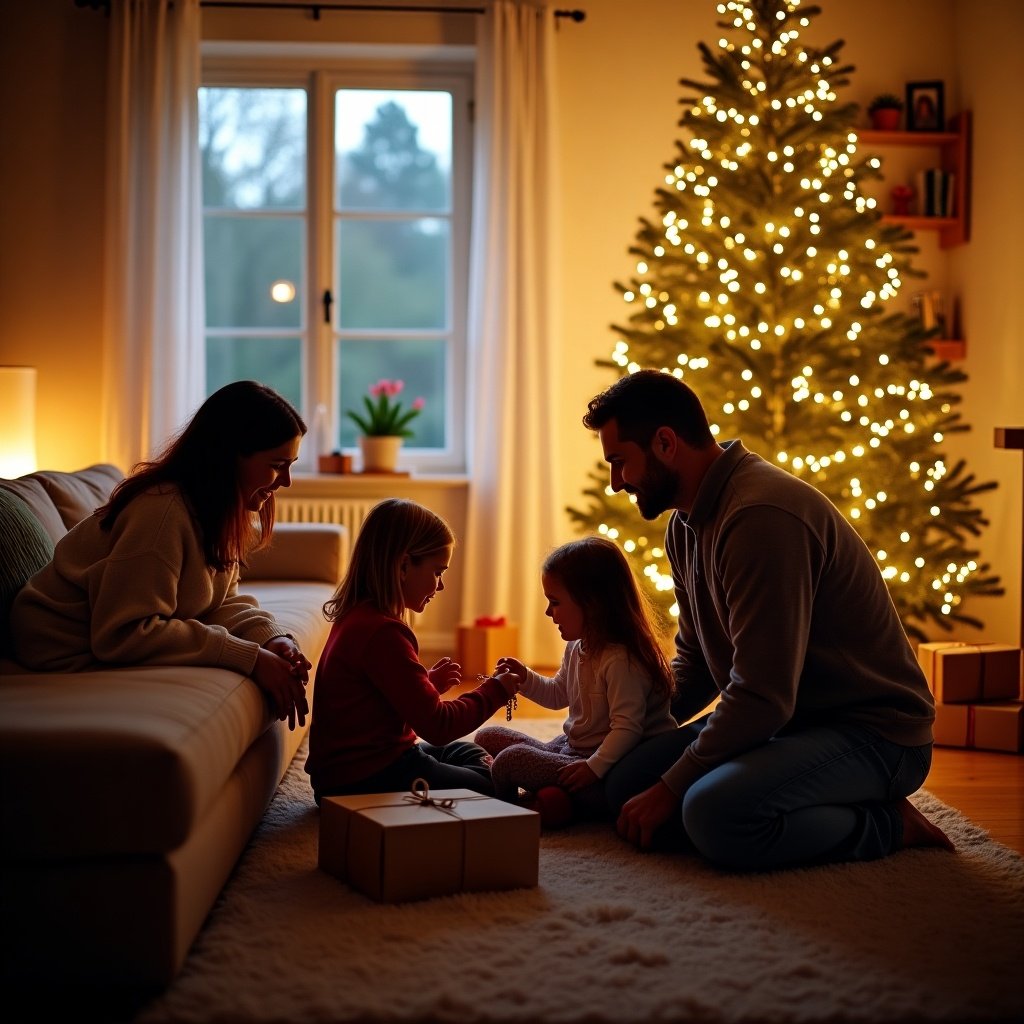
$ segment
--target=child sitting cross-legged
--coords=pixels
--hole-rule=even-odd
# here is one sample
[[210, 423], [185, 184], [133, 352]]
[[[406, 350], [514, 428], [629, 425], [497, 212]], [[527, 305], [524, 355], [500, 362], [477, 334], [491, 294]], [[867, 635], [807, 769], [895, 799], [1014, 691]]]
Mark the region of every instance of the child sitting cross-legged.
[[491, 794], [490, 756], [476, 744], [459, 739], [488, 719], [515, 694], [515, 678], [502, 671], [454, 699], [442, 700], [440, 694], [461, 682], [460, 665], [445, 657], [428, 669], [419, 660], [417, 639], [406, 620], [408, 612], [422, 613], [430, 601], [445, 588], [443, 578], [452, 556], [455, 536], [442, 518], [415, 502], [393, 498], [375, 504], [360, 529], [345, 578], [323, 612], [334, 623], [318, 666], [306, 768], [317, 804], [326, 795], [404, 791], [422, 777], [432, 789], [465, 788]]
[[[569, 710], [561, 735], [545, 742], [503, 726], [488, 726], [476, 732], [475, 742], [493, 755], [492, 776], [496, 797], [511, 801], [519, 800], [539, 811], [544, 827], [564, 825], [579, 813], [598, 817], [607, 810], [602, 779], [615, 763], [643, 739], [678, 728], [670, 710], [671, 676], [667, 658], [659, 645], [649, 609], [623, 553], [613, 542], [597, 537], [587, 537], [563, 545], [550, 554], [542, 566], [542, 586], [548, 602], [546, 611], [567, 644], [556, 676], [544, 677], [513, 658], [499, 658], [498, 669], [514, 676], [520, 692], [544, 708]], [[520, 799], [520, 787], [528, 793]]]

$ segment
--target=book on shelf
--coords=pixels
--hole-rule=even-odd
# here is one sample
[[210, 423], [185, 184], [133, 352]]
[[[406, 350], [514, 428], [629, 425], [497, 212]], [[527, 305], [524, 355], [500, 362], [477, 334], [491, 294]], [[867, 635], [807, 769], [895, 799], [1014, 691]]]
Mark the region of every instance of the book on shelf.
[[918, 172], [916, 181], [918, 214], [922, 216], [949, 217], [955, 216], [955, 174], [938, 168], [928, 168]]

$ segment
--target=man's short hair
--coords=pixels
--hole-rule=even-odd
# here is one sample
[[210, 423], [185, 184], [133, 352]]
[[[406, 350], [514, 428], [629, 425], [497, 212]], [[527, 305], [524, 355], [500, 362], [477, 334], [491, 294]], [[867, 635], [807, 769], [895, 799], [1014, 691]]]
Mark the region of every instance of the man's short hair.
[[591, 400], [582, 421], [585, 427], [596, 431], [612, 420], [616, 421], [620, 439], [647, 447], [659, 427], [668, 426], [692, 448], [703, 449], [715, 442], [706, 415], [697, 394], [686, 384], [671, 374], [647, 368], [624, 376]]

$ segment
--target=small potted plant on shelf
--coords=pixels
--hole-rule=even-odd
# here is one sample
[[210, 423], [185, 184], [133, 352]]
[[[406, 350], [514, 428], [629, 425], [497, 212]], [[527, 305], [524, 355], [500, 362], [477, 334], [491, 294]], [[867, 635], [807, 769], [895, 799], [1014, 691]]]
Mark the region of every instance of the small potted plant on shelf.
[[366, 414], [349, 410], [345, 414], [354, 421], [361, 431], [359, 439], [363, 472], [394, 472], [403, 438], [414, 436], [408, 425], [423, 409], [425, 402], [423, 398], [416, 398], [407, 410], [396, 398], [404, 388], [404, 381], [382, 379], [368, 388], [369, 394], [362, 397]]
[[898, 129], [904, 104], [902, 100], [893, 94], [880, 94], [873, 99], [868, 107], [868, 113], [871, 120], [872, 127], [877, 130], [893, 131]]

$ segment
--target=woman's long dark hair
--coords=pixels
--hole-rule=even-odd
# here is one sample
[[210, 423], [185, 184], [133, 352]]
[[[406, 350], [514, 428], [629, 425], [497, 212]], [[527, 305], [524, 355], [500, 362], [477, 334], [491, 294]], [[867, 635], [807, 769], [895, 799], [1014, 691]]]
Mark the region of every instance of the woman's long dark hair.
[[115, 488], [107, 504], [97, 510], [103, 528], [109, 530], [125, 506], [141, 493], [166, 483], [179, 487], [199, 527], [207, 565], [221, 572], [268, 542], [276, 515], [273, 493], [258, 512], [258, 526], [245, 506], [238, 479], [240, 457], [272, 449], [306, 434], [307, 427], [293, 406], [271, 388], [255, 381], [237, 381], [223, 387], [208, 397], [192, 418], [154, 460], [142, 462]]

